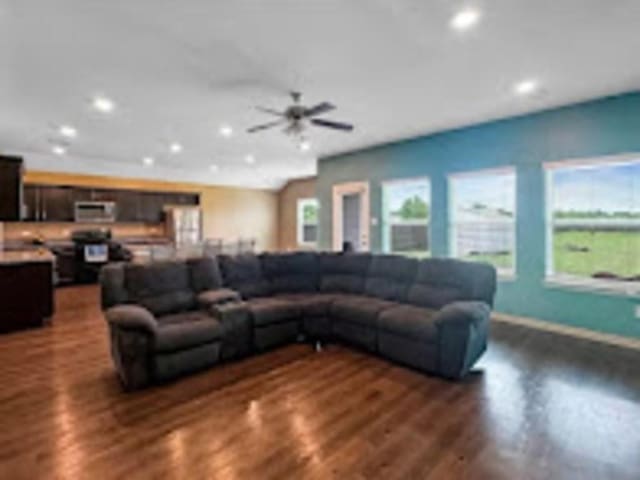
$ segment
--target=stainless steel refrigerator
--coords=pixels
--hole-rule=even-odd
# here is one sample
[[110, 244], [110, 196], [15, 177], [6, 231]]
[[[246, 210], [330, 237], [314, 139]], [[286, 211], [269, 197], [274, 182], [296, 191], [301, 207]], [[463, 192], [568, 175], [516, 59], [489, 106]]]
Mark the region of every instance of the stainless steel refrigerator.
[[166, 231], [176, 248], [180, 248], [199, 245], [202, 243], [202, 211], [200, 207], [184, 206], [167, 206], [165, 210]]

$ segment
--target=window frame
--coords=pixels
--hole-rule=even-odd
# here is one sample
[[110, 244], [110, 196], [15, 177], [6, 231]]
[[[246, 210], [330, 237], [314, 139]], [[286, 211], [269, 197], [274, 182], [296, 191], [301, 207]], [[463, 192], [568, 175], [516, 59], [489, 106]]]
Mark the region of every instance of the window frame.
[[635, 297], [640, 297], [640, 284], [633, 285], [633, 282], [595, 278], [564, 273], [556, 273], [554, 267], [554, 230], [555, 224], [553, 214], [554, 203], [553, 199], [554, 191], [553, 172], [561, 170], [606, 166], [626, 165], [640, 162], [640, 153], [626, 153], [619, 155], [583, 158], [572, 158], [543, 163], [545, 190], [545, 270], [544, 285], [550, 287], [560, 287], [580, 291], [601, 293]]
[[[304, 236], [304, 227], [312, 224], [304, 224], [304, 209], [306, 205], [312, 204], [317, 208], [319, 217], [320, 204], [319, 200], [315, 197], [304, 197], [302, 198], [298, 198], [296, 202], [296, 242], [299, 247], [317, 248], [318, 244], [318, 240], [316, 237], [316, 241], [312, 242], [305, 241]], [[320, 222], [318, 217], [318, 221], [315, 225], [317, 230]]]
[[456, 179], [479, 177], [494, 175], [513, 175], [514, 187], [512, 230], [512, 243], [511, 248], [512, 264], [510, 268], [495, 267], [499, 278], [505, 280], [512, 280], [516, 278], [518, 262], [517, 247], [518, 249], [518, 175], [516, 167], [512, 165], [494, 168], [488, 168], [477, 170], [470, 170], [451, 173], [447, 176], [447, 206], [448, 212], [447, 216], [448, 246], [449, 256], [453, 258], [460, 259], [457, 250], [457, 230], [456, 213], [455, 192], [454, 183]]
[[427, 244], [429, 248], [424, 251], [425, 258], [432, 257], [432, 234], [431, 230], [432, 210], [432, 191], [431, 178], [428, 176], [419, 176], [415, 177], [403, 177], [386, 180], [381, 182], [381, 227], [380, 231], [381, 237], [381, 251], [386, 254], [405, 255], [401, 252], [393, 252], [391, 249], [391, 244], [390, 240], [391, 236], [390, 230], [394, 223], [388, 221], [388, 210], [385, 195], [385, 188], [394, 185], [406, 183], [412, 183], [427, 182], [429, 193], [428, 197], [429, 215], [424, 225], [427, 230]]

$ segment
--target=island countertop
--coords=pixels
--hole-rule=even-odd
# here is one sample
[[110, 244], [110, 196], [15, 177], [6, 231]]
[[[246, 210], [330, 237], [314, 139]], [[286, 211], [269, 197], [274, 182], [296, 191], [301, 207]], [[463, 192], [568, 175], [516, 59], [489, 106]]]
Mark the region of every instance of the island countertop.
[[43, 249], [33, 249], [31, 250], [0, 250], [0, 265], [10, 265], [30, 263], [36, 263], [53, 262], [55, 258], [53, 254], [49, 250]]

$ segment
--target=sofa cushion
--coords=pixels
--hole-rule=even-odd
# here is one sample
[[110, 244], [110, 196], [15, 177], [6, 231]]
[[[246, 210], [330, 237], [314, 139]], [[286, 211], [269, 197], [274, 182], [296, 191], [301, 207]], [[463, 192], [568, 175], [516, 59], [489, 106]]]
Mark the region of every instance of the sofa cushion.
[[396, 303], [384, 300], [361, 296], [345, 296], [335, 300], [331, 305], [330, 309], [331, 317], [335, 319], [349, 322], [375, 326], [378, 315], [383, 311], [396, 305]]
[[365, 294], [382, 299], [400, 301], [405, 300], [410, 285], [415, 279], [418, 262], [417, 260], [397, 255], [377, 255], [372, 257], [365, 285]]
[[291, 321], [299, 318], [301, 312], [300, 308], [295, 302], [279, 298], [264, 297], [262, 298], [253, 298], [248, 300], [246, 304], [251, 314], [255, 326], [263, 326]]
[[208, 290], [214, 290], [222, 287], [222, 277], [217, 260], [213, 257], [202, 257], [187, 260], [188, 268], [189, 266], [192, 289], [197, 293]]
[[378, 327], [380, 332], [386, 332], [418, 341], [435, 342], [437, 337], [437, 328], [434, 319], [436, 313], [434, 310], [417, 307], [409, 305], [399, 305], [382, 311], [378, 319]]
[[371, 258], [371, 254], [345, 254], [328, 253], [319, 255], [318, 259], [320, 266], [321, 277], [320, 282], [320, 291], [325, 292], [358, 294], [364, 292], [365, 279], [369, 266]]
[[438, 309], [452, 302], [464, 299], [464, 294], [462, 289], [456, 287], [440, 286], [416, 283], [410, 287], [407, 297], [408, 302], [414, 305]]
[[219, 262], [225, 283], [230, 288], [239, 292], [243, 298], [247, 299], [257, 297], [265, 296], [270, 294], [270, 287], [268, 282], [263, 275], [260, 258], [253, 254], [243, 254], [234, 256], [228, 255], [222, 255], [218, 257]]
[[261, 259], [265, 277], [269, 280], [272, 292], [276, 293], [297, 292], [313, 292], [317, 290], [318, 278], [318, 267], [317, 254], [310, 252], [297, 252], [289, 253], [264, 254]]
[[275, 297], [276, 298], [287, 300], [296, 303], [300, 309], [303, 316], [310, 317], [324, 317], [329, 316], [331, 304], [339, 298], [345, 298], [351, 295], [341, 294], [319, 293], [308, 294], [301, 293], [297, 294], [282, 294]]
[[[430, 307], [439, 308], [455, 300], [480, 300], [492, 306], [496, 285], [496, 272], [494, 267], [488, 264], [470, 262], [446, 258], [432, 258], [420, 262], [418, 268], [415, 284], [411, 287], [408, 299], [411, 303]], [[413, 290], [416, 284], [429, 286], [429, 289]]]
[[179, 350], [192, 348], [204, 344], [220, 340], [222, 337], [222, 326], [218, 321], [207, 314], [202, 312], [186, 312], [184, 313], [162, 316], [157, 319], [159, 325], [156, 332], [154, 348], [156, 352], [171, 352]]
[[195, 304], [195, 296], [191, 286], [189, 271], [185, 261], [170, 261], [145, 265], [129, 264], [125, 269], [125, 285], [128, 294], [127, 302], [139, 304], [150, 310], [155, 316], [184, 311], [194, 308]]

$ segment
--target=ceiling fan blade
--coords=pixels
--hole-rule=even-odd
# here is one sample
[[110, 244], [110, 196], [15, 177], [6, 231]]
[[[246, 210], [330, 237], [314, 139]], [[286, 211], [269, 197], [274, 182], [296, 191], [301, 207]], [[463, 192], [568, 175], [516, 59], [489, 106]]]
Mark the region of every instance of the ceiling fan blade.
[[271, 122], [264, 124], [255, 126], [248, 129], [247, 128], [247, 133], [253, 133], [259, 131], [277, 126], [282, 124], [285, 123], [284, 120], [279, 120], [277, 121]]
[[354, 126], [349, 124], [338, 122], [321, 119], [314, 119], [316, 118], [310, 120], [313, 125], [320, 126], [345, 131], [352, 131], [354, 128]]
[[322, 114], [334, 110], [336, 107], [332, 104], [327, 102], [323, 102], [319, 104], [305, 109], [304, 114], [305, 117], [310, 117]]
[[284, 116], [284, 113], [282, 112], [277, 111], [277, 110], [265, 107], [257, 106], [255, 108], [260, 111], [266, 113], [267, 113], [278, 116]]

